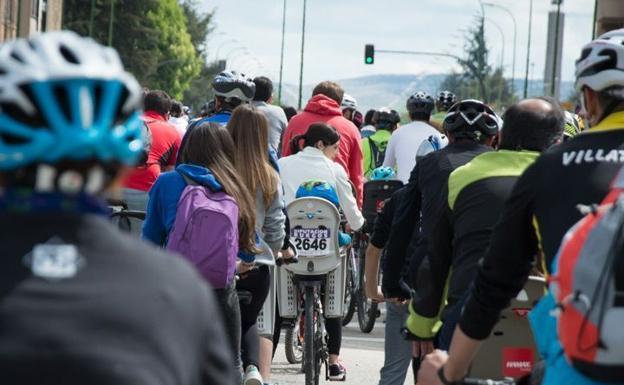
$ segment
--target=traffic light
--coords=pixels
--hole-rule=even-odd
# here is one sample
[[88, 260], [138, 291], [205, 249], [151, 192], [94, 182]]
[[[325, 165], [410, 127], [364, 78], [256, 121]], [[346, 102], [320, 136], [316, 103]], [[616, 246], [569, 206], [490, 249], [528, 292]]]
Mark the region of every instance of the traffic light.
[[366, 44], [365, 47], [365, 56], [364, 58], [365, 64], [371, 65], [369, 64], [374, 64], [375, 49], [373, 44]]

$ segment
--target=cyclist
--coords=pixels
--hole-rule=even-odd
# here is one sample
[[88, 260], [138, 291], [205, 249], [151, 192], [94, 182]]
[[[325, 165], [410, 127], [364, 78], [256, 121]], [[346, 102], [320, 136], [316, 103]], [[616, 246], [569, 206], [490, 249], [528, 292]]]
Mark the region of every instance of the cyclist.
[[[413, 283], [414, 291], [410, 309], [411, 317], [407, 324], [410, 331], [423, 341], [421, 351], [432, 350], [431, 342], [436, 336], [437, 347], [444, 350], [448, 349], [463, 303], [464, 296], [475, 276], [478, 262], [487, 248], [492, 230], [515, 183], [524, 170], [535, 161], [540, 152], [561, 141], [564, 122], [563, 112], [556, 101], [543, 99], [527, 99], [511, 106], [505, 113], [505, 129], [500, 141], [498, 151], [481, 154], [466, 164], [454, 170], [450, 175], [444, 191], [445, 209], [432, 227], [429, 238], [427, 255], [420, 265], [416, 279]], [[441, 317], [443, 324], [437, 336], [433, 333], [434, 326]]]
[[345, 93], [343, 96], [340, 107], [344, 118], [353, 122], [354, 114], [357, 110], [357, 103], [356, 99], [349, 95]]
[[361, 144], [363, 156], [363, 169], [365, 178], [369, 178], [374, 169], [382, 166], [388, 149], [388, 143], [391, 138], [392, 133], [396, 130], [400, 121], [400, 115], [395, 111], [388, 108], [382, 108], [376, 113], [375, 124], [376, 132], [372, 135], [361, 140]]
[[422, 142], [433, 136], [440, 140], [442, 135], [428, 123], [434, 106], [433, 98], [425, 92], [420, 91], [414, 94], [409, 97], [406, 103], [406, 107], [412, 122], [401, 127], [394, 133], [390, 139], [385, 159], [382, 165], [397, 168], [398, 179], [405, 183], [409, 180], [410, 171], [414, 168], [416, 161], [417, 151]]
[[[163, 90], [151, 90], [145, 95], [144, 102], [145, 111], [143, 117], [149, 129], [152, 141], [145, 165], [135, 168], [124, 181], [123, 196], [130, 210], [146, 211], [148, 192], [160, 173], [170, 170], [174, 167], [178, 151], [180, 147], [181, 139], [175, 127], [168, 122], [169, 113], [172, 102], [170, 98]], [[137, 225], [132, 227], [138, 234], [141, 226]]]
[[[565, 232], [582, 217], [576, 207], [579, 203], [591, 204], [600, 202], [608, 192], [611, 182], [624, 162], [624, 92], [624, 28], [604, 34], [584, 47], [576, 64], [576, 90], [581, 93], [587, 121], [591, 124], [589, 130], [553, 148], [541, 156], [525, 171], [516, 184], [502, 212], [500, 220], [495, 228], [488, 248], [454, 334], [448, 356], [438, 350], [426, 358], [419, 374], [419, 384], [437, 384], [459, 380], [464, 376], [481, 340], [488, 337], [501, 311], [523, 287], [538, 250], [542, 250], [549, 270]], [[555, 330], [546, 322], [534, 332], [548, 339], [548, 351], [541, 352], [546, 362], [546, 370], [543, 384], [606, 384], [572, 368], [565, 358]], [[623, 278], [618, 274], [615, 280]]]
[[578, 116], [567, 111], [565, 111], [565, 124], [563, 140], [568, 140], [579, 134], [581, 132], [581, 128], [580, 128]]
[[440, 131], [443, 131], [443, 122], [446, 115], [451, 106], [457, 102], [457, 98], [455, 94], [449, 91], [445, 90], [439, 92], [437, 96], [435, 101], [436, 107], [437, 112], [431, 116], [430, 123]]
[[412, 172], [405, 196], [399, 203], [387, 247], [387, 259], [383, 278], [382, 287], [385, 298], [409, 298], [409, 294], [401, 284], [402, 278], [405, 274], [404, 265], [411, 264], [410, 271], [415, 271], [426, 253], [428, 230], [444, 209], [443, 202], [440, 198], [449, 175], [454, 169], [465, 164], [478, 155], [492, 150], [491, 145], [499, 131], [498, 120], [492, 109], [482, 102], [468, 99], [456, 104], [449, 112], [448, 118], [445, 122], [445, 128], [450, 144], [441, 150], [428, 154], [418, 162]]
[[371, 136], [376, 130], [375, 128], [374, 117], [377, 112], [376, 110], [372, 109], [367, 111], [364, 118], [364, 125], [360, 130], [360, 134], [362, 139]]
[[2, 245], [0, 319], [0, 370], [3, 384], [13, 385], [50, 384], [76, 385], [80, 384], [127, 385], [236, 383], [232, 375], [231, 351], [224, 342], [224, 329], [214, 296], [194, 270], [186, 262], [119, 233], [106, 219], [107, 210], [97, 196], [116, 183], [124, 168], [133, 164], [142, 147], [140, 109], [141, 89], [135, 79], [124, 70], [116, 51], [70, 32], [52, 32], [25, 39], [10, 40], [0, 46], [1, 88], [10, 91], [2, 94], [0, 117], [0, 185], [0, 241]]
[[277, 153], [280, 148], [280, 140], [288, 123], [287, 120], [286, 115], [281, 107], [272, 105], [273, 97], [273, 83], [268, 77], [260, 76], [253, 79], [255, 86], [255, 93], [253, 99], [252, 105], [262, 112], [267, 118], [269, 125], [269, 143], [272, 149]]
[[[213, 192], [223, 192], [234, 200], [238, 209], [238, 221], [237, 225], [238, 239], [225, 233], [221, 235], [207, 232], [204, 237], [219, 238], [228, 237], [225, 245], [215, 243], [214, 248], [225, 248], [219, 252], [228, 259], [231, 250], [239, 250], [249, 253], [256, 253], [255, 235], [255, 206], [252, 196], [233, 166], [234, 156], [234, 143], [225, 127], [215, 122], [206, 122], [198, 125], [187, 133], [188, 144], [184, 146], [180, 155], [180, 162], [175, 171], [163, 173], [149, 192], [149, 204], [143, 228], [143, 238], [148, 240], [159, 246], [170, 246], [169, 238], [175, 228], [180, 199], [188, 185], [201, 185]], [[233, 357], [236, 364], [240, 366], [239, 355], [241, 340], [241, 323], [239, 303], [235, 287], [234, 272], [227, 269], [221, 272], [211, 266], [212, 260], [201, 260], [195, 258], [196, 265], [202, 272], [206, 272], [207, 279], [215, 276], [226, 283], [215, 290], [221, 309], [227, 320], [227, 334], [230, 346], [235, 353]], [[239, 259], [235, 269], [242, 274], [250, 268], [249, 263]], [[192, 225], [209, 227], [206, 223], [188, 221], [185, 226]], [[215, 226], [214, 231], [226, 231], [223, 226]], [[206, 267], [199, 267], [200, 262]]]
[[[379, 385], [403, 384], [412, 359], [411, 343], [401, 337], [401, 330], [407, 319], [407, 305], [398, 301], [387, 301], [386, 308], [384, 350], [384, 364], [380, 371]], [[384, 201], [382, 210], [378, 213], [366, 252], [365, 257], [365, 289], [367, 297], [376, 302], [384, 302], [385, 299], [379, 287], [378, 279], [380, 263], [391, 229], [397, 203], [402, 199], [405, 189], [399, 189], [388, 199]], [[394, 179], [395, 175], [391, 168], [381, 167], [372, 173], [371, 180]]]
[[[264, 379], [270, 378], [270, 365], [263, 367], [261, 359], [263, 352], [260, 338], [272, 340], [272, 329], [268, 335], [258, 336], [257, 319], [269, 292], [272, 283], [268, 264], [274, 263], [274, 259], [268, 256], [276, 256], [281, 249], [285, 235], [284, 226], [285, 222], [284, 207], [281, 183], [278, 174], [270, 164], [266, 151], [269, 133], [268, 120], [261, 111], [244, 104], [235, 109], [227, 126], [234, 142], [234, 165], [244, 184], [256, 188], [252, 193], [255, 198], [256, 215], [255, 228], [257, 234], [270, 248], [270, 254], [266, 251], [256, 257], [257, 266], [239, 275], [237, 290], [245, 290], [253, 293], [249, 304], [241, 303], [242, 344], [241, 351], [243, 366], [245, 370], [244, 385], [262, 384]], [[272, 350], [272, 342], [264, 352], [270, 358]]]
[[[337, 192], [339, 203], [351, 228], [356, 231], [364, 225], [364, 219], [357, 205], [344, 169], [332, 160], [338, 154], [341, 137], [336, 130], [327, 124], [316, 123], [311, 125], [305, 134], [293, 138], [291, 143], [293, 155], [282, 158], [278, 161], [281, 179], [285, 190], [285, 200], [287, 205], [296, 198], [296, 192], [303, 182], [314, 179], [326, 181]], [[325, 323], [328, 335], [329, 364], [330, 378], [334, 380], [340, 380], [346, 376], [346, 370], [339, 360], [342, 332], [341, 318], [328, 318]], [[304, 142], [303, 151], [297, 152], [300, 140]]]
[[343, 117], [340, 108], [340, 104], [343, 98], [344, 92], [342, 88], [334, 82], [325, 81], [318, 84], [312, 92], [312, 97], [303, 111], [294, 117], [290, 121], [283, 138], [282, 147], [282, 157], [292, 154], [291, 142], [294, 137], [305, 134], [311, 124], [320, 122], [328, 124], [335, 128], [341, 139], [338, 152], [334, 160], [343, 167], [355, 188], [358, 205], [361, 207], [363, 182], [362, 161], [362, 152], [360, 146], [360, 135], [354, 124]]
[[184, 111], [183, 105], [180, 101], [173, 100], [171, 106], [169, 114], [169, 118], [168, 122], [175, 127], [181, 139], [186, 131], [186, 129], [189, 123], [188, 119], [188, 115]]

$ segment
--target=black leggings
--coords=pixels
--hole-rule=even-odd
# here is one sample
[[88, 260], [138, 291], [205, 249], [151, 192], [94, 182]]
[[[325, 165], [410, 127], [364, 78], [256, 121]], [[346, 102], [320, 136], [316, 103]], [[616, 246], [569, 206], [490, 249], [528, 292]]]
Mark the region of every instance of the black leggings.
[[[328, 336], [328, 353], [331, 354], [339, 355], [340, 353], [342, 338], [342, 317], [337, 318], [325, 318], [325, 326]], [[275, 327], [273, 337], [273, 356], [274, 356], [278, 345], [280, 336], [282, 319], [279, 314], [279, 305], [276, 300]]]
[[244, 290], [252, 293], [252, 301], [248, 304], [241, 303], [240, 307], [241, 317], [241, 330], [242, 334], [241, 343], [241, 356], [244, 369], [251, 365], [258, 367], [259, 355], [259, 337], [256, 324], [258, 316], [261, 311], [268, 294], [270, 286], [270, 275], [268, 267], [263, 265], [242, 276], [237, 283], [237, 290]]

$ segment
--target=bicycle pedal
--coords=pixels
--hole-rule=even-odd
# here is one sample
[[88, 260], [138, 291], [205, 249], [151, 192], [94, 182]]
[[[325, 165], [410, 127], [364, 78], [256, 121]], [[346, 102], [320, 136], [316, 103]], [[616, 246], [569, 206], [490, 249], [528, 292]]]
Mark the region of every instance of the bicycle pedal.
[[375, 318], [379, 318], [381, 316], [381, 312], [378, 308], [375, 313]]

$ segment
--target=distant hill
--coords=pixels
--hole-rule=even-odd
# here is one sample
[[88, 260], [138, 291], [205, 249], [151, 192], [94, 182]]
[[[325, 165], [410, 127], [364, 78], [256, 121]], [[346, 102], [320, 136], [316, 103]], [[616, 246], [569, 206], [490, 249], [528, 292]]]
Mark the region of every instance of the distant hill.
[[[396, 109], [401, 112], [405, 110], [405, 102], [409, 95], [419, 90], [423, 90], [432, 94], [437, 93], [440, 85], [447, 75], [443, 74], [413, 75], [404, 75], [384, 74], [337, 80], [344, 89], [358, 101], [359, 110], [363, 112], [371, 108], [388, 107]], [[283, 93], [283, 104], [296, 106], [298, 98], [298, 86], [290, 84], [284, 84]], [[528, 90], [529, 96], [542, 95], [542, 80], [529, 81]], [[562, 84], [562, 99], [566, 98], [573, 93], [573, 82], [565, 80]], [[514, 84], [516, 95], [522, 98], [524, 83], [524, 79], [516, 79]], [[304, 85], [303, 94], [303, 105], [310, 97], [314, 85]]]

